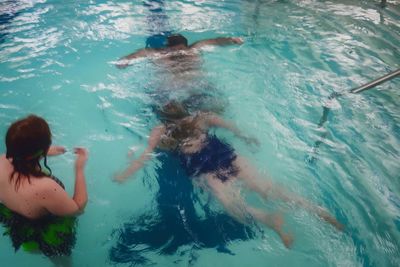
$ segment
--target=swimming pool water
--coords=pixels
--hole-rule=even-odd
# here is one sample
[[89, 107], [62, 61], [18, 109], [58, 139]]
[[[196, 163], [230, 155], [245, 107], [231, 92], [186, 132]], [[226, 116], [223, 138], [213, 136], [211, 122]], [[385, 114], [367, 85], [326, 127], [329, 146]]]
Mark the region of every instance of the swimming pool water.
[[[199, 1], [66, 1], [27, 0], [21, 1], [1, 1], [0, 7], [0, 149], [4, 153], [4, 136], [9, 123], [32, 112], [44, 117], [51, 123], [54, 144], [66, 145], [70, 152], [75, 145], [85, 146], [91, 151], [86, 173], [90, 200], [84, 214], [79, 217], [76, 245], [72, 255], [74, 266], [150, 265], [165, 266], [400, 266], [400, 147], [399, 78], [359, 95], [350, 95], [331, 101], [326, 100], [331, 93], [349, 90], [398, 68], [400, 64], [400, 2], [389, 0], [387, 8], [381, 9], [376, 1], [263, 1], [259, 0]], [[341, 233], [308, 212], [286, 205], [263, 202], [250, 192], [242, 191], [250, 203], [269, 210], [279, 208], [285, 216], [285, 227], [294, 235], [295, 241], [290, 251], [284, 247], [275, 233], [260, 226], [245, 229], [224, 217], [221, 207], [204, 192], [193, 189], [183, 173], [174, 167], [174, 161], [164, 155], [158, 155], [128, 182], [122, 185], [112, 182], [112, 177], [129, 162], [128, 150], [136, 151], [134, 157], [144, 150], [149, 132], [158, 122], [150, 107], [152, 90], [165, 84], [168, 74], [147, 60], [140, 60], [125, 70], [116, 69], [113, 64], [120, 57], [145, 46], [147, 38], [157, 32], [181, 32], [191, 42], [221, 36], [242, 36], [246, 42], [242, 45], [213, 48], [202, 52], [202, 73], [192, 86], [211, 86], [227, 101], [223, 116], [262, 142], [259, 147], [248, 147], [228, 133], [218, 130], [241, 154], [249, 158], [262, 174], [317, 204], [327, 207], [347, 228]], [[1, 266], [53, 266], [45, 257], [19, 251], [15, 254], [7, 236], [0, 239]], [[69, 152], [49, 161], [53, 172], [62, 179], [71, 194], [73, 189], [73, 154]], [[331, 111], [323, 128], [318, 127], [323, 105], [329, 105]], [[214, 221], [205, 221], [205, 206], [210, 208]], [[141, 238], [128, 236], [129, 231], [144, 234]], [[152, 246], [134, 243], [149, 238]], [[317, 150], [312, 150], [316, 141], [323, 141]], [[154, 244], [165, 233], [165, 242]], [[165, 248], [173, 248], [171, 252], [165, 252]]]

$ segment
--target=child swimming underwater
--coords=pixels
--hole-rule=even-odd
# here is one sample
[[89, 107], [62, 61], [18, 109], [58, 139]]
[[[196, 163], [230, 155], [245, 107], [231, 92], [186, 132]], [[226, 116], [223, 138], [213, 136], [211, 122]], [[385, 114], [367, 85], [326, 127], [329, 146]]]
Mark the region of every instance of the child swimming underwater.
[[228, 144], [209, 132], [210, 128], [215, 127], [225, 128], [231, 131], [238, 137], [249, 143], [257, 143], [256, 140], [245, 136], [234, 126], [212, 113], [198, 112], [194, 115], [190, 115], [186, 109], [179, 102], [170, 102], [159, 111], [159, 117], [163, 124], [154, 128], [150, 135], [147, 147], [140, 157], [136, 160], [121, 174], [117, 176], [116, 180], [122, 182], [142, 167], [146, 161], [150, 159], [150, 153], [157, 148], [175, 152], [179, 156], [182, 166], [194, 181], [199, 180], [204, 181], [211, 192], [220, 202], [228, 213], [239, 221], [245, 224], [250, 223], [249, 219], [253, 218], [274, 230], [279, 236], [286, 247], [290, 247], [293, 241], [292, 236], [282, 230], [283, 220], [279, 214], [267, 213], [259, 209], [246, 204], [239, 192], [235, 181], [239, 179], [249, 189], [257, 193], [266, 200], [275, 198], [294, 203], [310, 211], [316, 212], [323, 219], [340, 229], [342, 225], [338, 222], [323, 209], [314, 205], [303, 199], [287, 192], [270, 181], [260, 177], [251, 165], [243, 158]]

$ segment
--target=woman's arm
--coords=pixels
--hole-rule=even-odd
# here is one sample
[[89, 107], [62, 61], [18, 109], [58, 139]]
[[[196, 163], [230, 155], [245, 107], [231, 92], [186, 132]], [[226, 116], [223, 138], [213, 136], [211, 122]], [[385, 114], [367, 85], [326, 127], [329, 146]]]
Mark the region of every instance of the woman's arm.
[[75, 164], [75, 186], [73, 199], [78, 206], [81, 213], [84, 209], [86, 205], [88, 197], [87, 192], [84, 171], [84, 169], [88, 156], [86, 149], [82, 148], [75, 148], [75, 153], [77, 156]]
[[143, 167], [144, 163], [150, 159], [150, 155], [154, 150], [157, 146], [161, 138], [161, 137], [165, 132], [165, 127], [163, 126], [158, 126], [153, 129], [151, 133], [148, 141], [148, 145], [145, 150], [138, 159], [134, 160], [126, 170], [120, 174], [116, 175], [114, 179], [119, 182], [123, 182], [124, 181], [130, 176]]
[[48, 156], [56, 156], [62, 154], [64, 154], [66, 151], [65, 147], [61, 146], [50, 146], [50, 147], [47, 153]]
[[254, 144], [258, 145], [259, 143], [257, 139], [244, 135], [240, 129], [235, 125], [222, 119], [222, 118], [214, 114], [213, 114], [207, 113], [204, 118], [206, 123], [208, 127], [217, 127], [224, 128], [230, 131], [237, 137], [249, 144]]
[[75, 164], [75, 176], [76, 174], [75, 183], [74, 194], [72, 198], [69, 197], [65, 190], [60, 187], [56, 182], [49, 178], [43, 180], [42, 191], [40, 195], [38, 193], [38, 196], [49, 213], [59, 216], [65, 216], [76, 215], [82, 213], [86, 205], [87, 201], [87, 194], [85, 178], [84, 171], [85, 164], [87, 160], [87, 151], [82, 148], [76, 148], [75, 152], [77, 156]]

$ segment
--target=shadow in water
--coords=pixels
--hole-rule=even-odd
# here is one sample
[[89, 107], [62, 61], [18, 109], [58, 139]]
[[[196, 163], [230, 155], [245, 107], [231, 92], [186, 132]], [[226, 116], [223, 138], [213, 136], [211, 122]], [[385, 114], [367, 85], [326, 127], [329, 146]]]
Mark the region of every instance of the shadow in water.
[[0, 44], [4, 43], [6, 40], [10, 26], [14, 18], [16, 18], [20, 13], [21, 12], [11, 13], [1, 13], [0, 11], [0, 26], [1, 24], [0, 31]]
[[32, 11], [35, 5], [29, 6], [26, 1], [16, 0], [10, 0], [6, 1], [2, 0], [0, 3], [0, 44], [6, 42], [7, 37], [12, 30], [13, 24], [15, 19], [24, 13], [28, 13]]
[[171, 153], [162, 153], [159, 158], [161, 166], [157, 171], [158, 175], [159, 190], [156, 195], [156, 210], [150, 211], [137, 217], [133, 217], [131, 221], [124, 224], [122, 228], [115, 230], [114, 236], [117, 241], [110, 251], [109, 256], [111, 261], [115, 263], [125, 263], [133, 265], [152, 264], [151, 260], [145, 254], [149, 252], [154, 252], [158, 254], [171, 255], [178, 252], [180, 256], [188, 255], [189, 264], [196, 260], [196, 250], [204, 248], [215, 248], [219, 252], [233, 254], [227, 247], [230, 242], [236, 240], [247, 240], [255, 237], [255, 232], [249, 227], [238, 222], [226, 214], [213, 212], [205, 205], [199, 205], [204, 213], [201, 217], [195, 209], [195, 204], [200, 203], [197, 198], [191, 181], [180, 167], [179, 159]]

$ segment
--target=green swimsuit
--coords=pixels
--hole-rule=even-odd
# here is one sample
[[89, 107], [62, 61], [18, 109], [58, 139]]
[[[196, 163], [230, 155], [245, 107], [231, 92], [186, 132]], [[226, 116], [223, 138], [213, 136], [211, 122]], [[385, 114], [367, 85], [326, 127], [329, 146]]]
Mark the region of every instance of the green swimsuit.
[[[6, 229], [3, 235], [9, 235], [16, 251], [21, 247], [26, 251], [34, 252], [40, 250], [47, 256], [70, 255], [75, 242], [75, 231], [76, 217], [61, 217], [50, 215], [35, 220], [27, 218], [12, 211], [2, 204], [0, 202], [0, 223], [2, 223]], [[60, 180], [53, 176], [51, 178], [64, 188], [64, 186]]]

